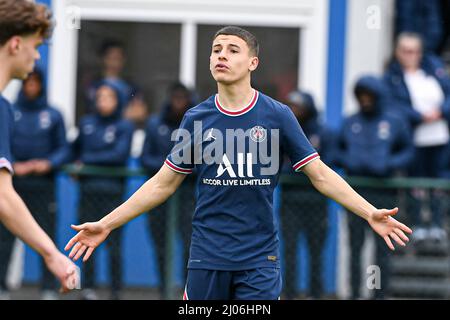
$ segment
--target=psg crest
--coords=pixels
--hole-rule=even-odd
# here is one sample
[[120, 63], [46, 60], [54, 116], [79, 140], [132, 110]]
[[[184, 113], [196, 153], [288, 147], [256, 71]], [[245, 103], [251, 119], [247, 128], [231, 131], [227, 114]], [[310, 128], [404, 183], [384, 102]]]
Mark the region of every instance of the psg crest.
[[252, 128], [250, 132], [250, 138], [255, 142], [262, 142], [266, 139], [267, 135], [267, 130], [261, 126], [256, 126]]

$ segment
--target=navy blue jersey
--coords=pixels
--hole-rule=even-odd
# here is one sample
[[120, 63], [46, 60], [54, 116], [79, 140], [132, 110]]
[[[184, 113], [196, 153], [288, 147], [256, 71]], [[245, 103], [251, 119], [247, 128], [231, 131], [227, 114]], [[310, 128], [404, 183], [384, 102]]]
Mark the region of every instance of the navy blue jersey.
[[9, 102], [0, 94], [0, 168], [5, 168], [13, 174], [12, 161], [11, 151], [10, 144], [10, 140], [12, 127], [12, 123], [13, 119], [11, 106]]
[[218, 95], [211, 97], [186, 113], [180, 127], [176, 144], [164, 164], [178, 173], [190, 174], [195, 168], [197, 175], [197, 202], [193, 220], [193, 230], [188, 268], [195, 269], [232, 270], [245, 270], [262, 267], [280, 267], [278, 226], [273, 213], [273, 191], [277, 185], [283, 153], [287, 154], [294, 165], [294, 170], [298, 171], [305, 165], [319, 157], [305, 136], [296, 118], [288, 107], [255, 90], [251, 103], [239, 111], [230, 111], [221, 106]]

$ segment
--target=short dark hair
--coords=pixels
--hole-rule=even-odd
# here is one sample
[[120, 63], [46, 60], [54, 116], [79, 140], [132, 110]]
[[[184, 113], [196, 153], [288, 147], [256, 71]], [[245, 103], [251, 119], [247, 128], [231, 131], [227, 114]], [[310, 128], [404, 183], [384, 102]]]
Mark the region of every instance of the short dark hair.
[[101, 45], [99, 49], [99, 54], [102, 58], [103, 57], [107, 54], [110, 49], [116, 48], [121, 49], [124, 53], [125, 49], [124, 45], [121, 41], [114, 39], [106, 39]]
[[168, 92], [169, 94], [170, 95], [176, 92], [182, 92], [189, 95], [190, 91], [182, 82], [177, 81], [173, 83], [172, 83], [169, 88]]
[[259, 44], [256, 38], [253, 34], [246, 30], [240, 27], [234, 26], [226, 26], [215, 33], [213, 40], [215, 39], [220, 35], [231, 35], [236, 36], [240, 38], [245, 41], [249, 48], [251, 53], [258, 57], [259, 53]]
[[23, 36], [30, 35], [39, 32], [43, 38], [50, 38], [53, 28], [52, 15], [49, 9], [44, 4], [37, 4], [32, 1], [26, 0], [0, 0], [0, 46], [5, 44], [9, 39], [16, 35]]

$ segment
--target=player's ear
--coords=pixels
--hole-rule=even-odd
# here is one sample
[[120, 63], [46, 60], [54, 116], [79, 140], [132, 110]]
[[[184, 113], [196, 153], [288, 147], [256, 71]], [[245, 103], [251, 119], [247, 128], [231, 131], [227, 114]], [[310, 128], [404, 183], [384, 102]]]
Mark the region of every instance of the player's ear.
[[249, 67], [249, 71], [253, 71], [256, 70], [259, 64], [259, 58], [255, 56], [251, 58]]
[[14, 36], [8, 40], [6, 45], [10, 54], [12, 55], [16, 55], [20, 50], [22, 45], [22, 38], [19, 36]]

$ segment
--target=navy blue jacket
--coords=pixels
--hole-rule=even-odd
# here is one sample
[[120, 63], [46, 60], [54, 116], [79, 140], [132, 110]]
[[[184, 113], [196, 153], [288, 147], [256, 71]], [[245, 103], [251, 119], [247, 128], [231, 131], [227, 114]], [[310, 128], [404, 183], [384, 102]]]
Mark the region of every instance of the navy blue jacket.
[[441, 173], [440, 172], [440, 177], [443, 178], [450, 179], [450, 144], [448, 144], [445, 151], [444, 155], [442, 159], [442, 166], [441, 168], [443, 169]]
[[[322, 123], [313, 97], [308, 93], [304, 92], [300, 92], [303, 98], [304, 104], [310, 114], [309, 118], [306, 122], [302, 122], [298, 119], [305, 135], [320, 156], [322, 161], [330, 165], [332, 164], [333, 135], [330, 130]], [[296, 173], [292, 169], [291, 163], [286, 158], [282, 167], [282, 173]]]
[[[392, 111], [397, 113], [408, 120], [412, 126], [419, 125], [422, 121], [422, 115], [413, 108], [409, 91], [406, 85], [402, 68], [397, 61], [393, 61], [389, 66], [384, 76], [384, 81], [388, 90], [390, 99], [389, 104]], [[441, 111], [446, 119], [450, 121], [450, 79], [440, 58], [430, 55], [425, 55], [422, 60], [421, 67], [427, 74], [436, 78], [442, 88], [445, 98], [443, 105], [441, 107]]]
[[45, 159], [49, 160], [54, 168], [58, 167], [65, 163], [68, 159], [69, 147], [66, 137], [65, 125], [61, 114], [58, 110], [48, 105], [45, 89], [43, 89], [41, 94], [36, 100], [28, 100], [22, 90], [19, 94], [18, 100], [13, 106], [14, 120], [14, 124], [12, 132], [12, 142], [11, 147], [13, 156], [15, 161], [24, 161], [32, 159]]
[[141, 157], [141, 163], [144, 168], [153, 171], [159, 170], [172, 149], [174, 143], [171, 139], [172, 132], [179, 127], [181, 120], [177, 121], [172, 115], [171, 111], [172, 111], [170, 103], [166, 103], [162, 109], [161, 113], [149, 117], [146, 126], [145, 133], [146, 135]]
[[436, 52], [440, 45], [444, 34], [442, 17], [441, 16], [441, 0], [396, 0], [396, 34], [403, 32], [414, 32], [422, 35], [425, 45], [425, 50], [432, 52]]
[[133, 124], [127, 120], [114, 117], [104, 117], [97, 114], [84, 116], [80, 121], [80, 132], [78, 137], [74, 143], [74, 150], [78, 160], [87, 165], [108, 166], [125, 166], [129, 156], [133, 131]]
[[[118, 106], [115, 113], [108, 117], [104, 117], [97, 113], [88, 115], [81, 118], [79, 126], [79, 134], [72, 146], [72, 156], [73, 160], [78, 160], [87, 165], [104, 166], [126, 166], [129, 157], [134, 127], [130, 121], [121, 118], [121, 106]], [[114, 188], [111, 184], [118, 179], [92, 178], [85, 178], [85, 181], [90, 181], [92, 185], [97, 185], [98, 190], [103, 186], [108, 189]], [[117, 92], [117, 89], [112, 87]]]
[[348, 175], [354, 175], [378, 177], [388, 177], [398, 170], [405, 169], [409, 166], [414, 156], [414, 149], [411, 136], [411, 131], [406, 122], [396, 116], [385, 111], [383, 107], [384, 99], [383, 87], [381, 81], [373, 77], [363, 77], [356, 83], [356, 88], [363, 88], [372, 93], [376, 98], [375, 109], [373, 113], [367, 114], [360, 111], [344, 120], [338, 139], [338, 144], [337, 153], [335, 157], [336, 164], [346, 170]]

